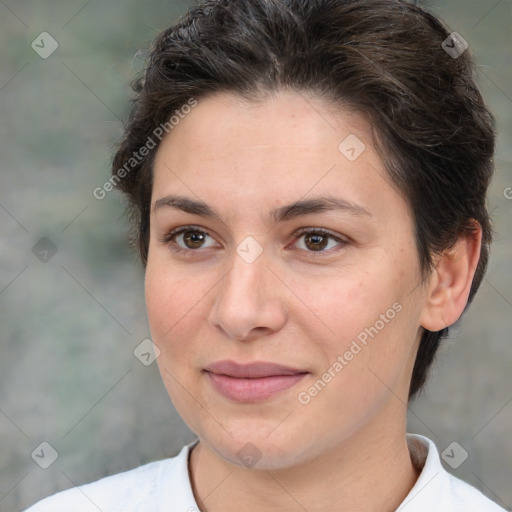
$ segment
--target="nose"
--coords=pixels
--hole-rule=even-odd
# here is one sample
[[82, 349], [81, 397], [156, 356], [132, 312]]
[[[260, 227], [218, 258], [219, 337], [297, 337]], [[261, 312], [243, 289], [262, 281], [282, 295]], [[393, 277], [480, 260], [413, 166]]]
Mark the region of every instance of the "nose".
[[250, 263], [245, 261], [236, 251], [230, 261], [231, 267], [218, 285], [211, 293], [217, 293], [209, 315], [209, 322], [226, 336], [234, 339], [247, 341], [279, 331], [285, 323], [287, 318], [286, 311], [281, 293], [282, 284], [268, 267], [268, 261], [264, 252], [256, 260]]

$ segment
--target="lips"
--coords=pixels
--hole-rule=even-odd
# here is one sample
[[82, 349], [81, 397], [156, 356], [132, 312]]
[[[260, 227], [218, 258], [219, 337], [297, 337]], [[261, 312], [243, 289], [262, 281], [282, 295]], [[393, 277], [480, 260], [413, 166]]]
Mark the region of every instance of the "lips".
[[212, 364], [206, 368], [206, 371], [217, 374], [225, 375], [230, 377], [252, 379], [276, 376], [286, 376], [295, 375], [303, 373], [307, 373], [306, 371], [285, 366], [269, 362], [259, 362], [242, 365], [234, 362], [225, 360], [227, 361], [220, 361]]
[[219, 361], [208, 366], [205, 370], [214, 389], [223, 396], [236, 402], [249, 403], [265, 400], [292, 387], [309, 373], [303, 370], [268, 362], [259, 362], [242, 365], [231, 361]]

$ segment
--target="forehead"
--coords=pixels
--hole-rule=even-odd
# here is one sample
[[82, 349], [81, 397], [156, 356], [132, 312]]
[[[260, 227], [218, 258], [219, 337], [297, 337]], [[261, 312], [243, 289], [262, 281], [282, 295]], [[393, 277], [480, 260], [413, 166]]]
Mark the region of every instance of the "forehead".
[[252, 103], [229, 93], [216, 93], [200, 100], [197, 104], [162, 141], [155, 158], [154, 173], [153, 203], [166, 194], [182, 194], [214, 202], [222, 209], [233, 205], [267, 209], [311, 195], [332, 195], [334, 191], [345, 200], [365, 205], [369, 210], [378, 210], [380, 206], [389, 206], [389, 200], [401, 201], [381, 161], [372, 145], [370, 125], [362, 114], [348, 109], [334, 108], [312, 97], [292, 92], [281, 92], [257, 103]]
[[[267, 147], [266, 153], [278, 147], [295, 146], [302, 152], [315, 149], [319, 146], [333, 156], [338, 156], [340, 138], [346, 131], [355, 132], [369, 143], [371, 135], [369, 125], [362, 113], [351, 110], [332, 106], [304, 93], [286, 92], [275, 93], [257, 102], [250, 101], [231, 93], [217, 92], [199, 100], [197, 105], [189, 114], [185, 115], [164, 140], [161, 148], [172, 142], [181, 157], [198, 158], [197, 154], [180, 152], [180, 148], [189, 150], [194, 149], [201, 150], [201, 156], [214, 159], [233, 157], [229, 152], [240, 153], [243, 148]], [[291, 149], [288, 154], [293, 155]]]

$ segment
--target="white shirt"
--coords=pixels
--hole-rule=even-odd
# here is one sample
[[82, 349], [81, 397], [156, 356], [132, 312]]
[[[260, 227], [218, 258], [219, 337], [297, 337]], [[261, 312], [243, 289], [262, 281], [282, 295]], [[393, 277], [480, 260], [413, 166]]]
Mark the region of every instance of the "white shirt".
[[[182, 447], [181, 452], [175, 457], [147, 464], [131, 470], [104, 478], [92, 483], [69, 489], [46, 498], [29, 508], [24, 512], [108, 512], [200, 512], [194, 498], [188, 472], [188, 458], [190, 450], [199, 440]], [[431, 440], [423, 436], [407, 433], [407, 440], [413, 461], [417, 467], [422, 468], [419, 478], [396, 512], [501, 512], [505, 510], [491, 501], [475, 488], [450, 474], [442, 467], [436, 446]]]

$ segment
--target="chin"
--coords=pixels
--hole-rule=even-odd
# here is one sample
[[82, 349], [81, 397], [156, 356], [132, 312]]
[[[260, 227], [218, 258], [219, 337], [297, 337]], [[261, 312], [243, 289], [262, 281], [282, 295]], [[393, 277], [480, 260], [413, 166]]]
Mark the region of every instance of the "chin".
[[251, 432], [243, 429], [237, 430], [231, 427], [232, 437], [225, 430], [221, 436], [217, 432], [213, 435], [199, 436], [204, 443], [214, 452], [228, 463], [233, 464], [241, 468], [260, 470], [276, 470], [289, 468], [311, 459], [318, 454], [314, 453], [319, 450], [319, 446], [306, 446], [307, 437], [292, 432], [288, 429], [283, 429], [280, 434], [275, 431], [269, 435], [270, 430], [266, 424], [264, 429], [253, 425]]

